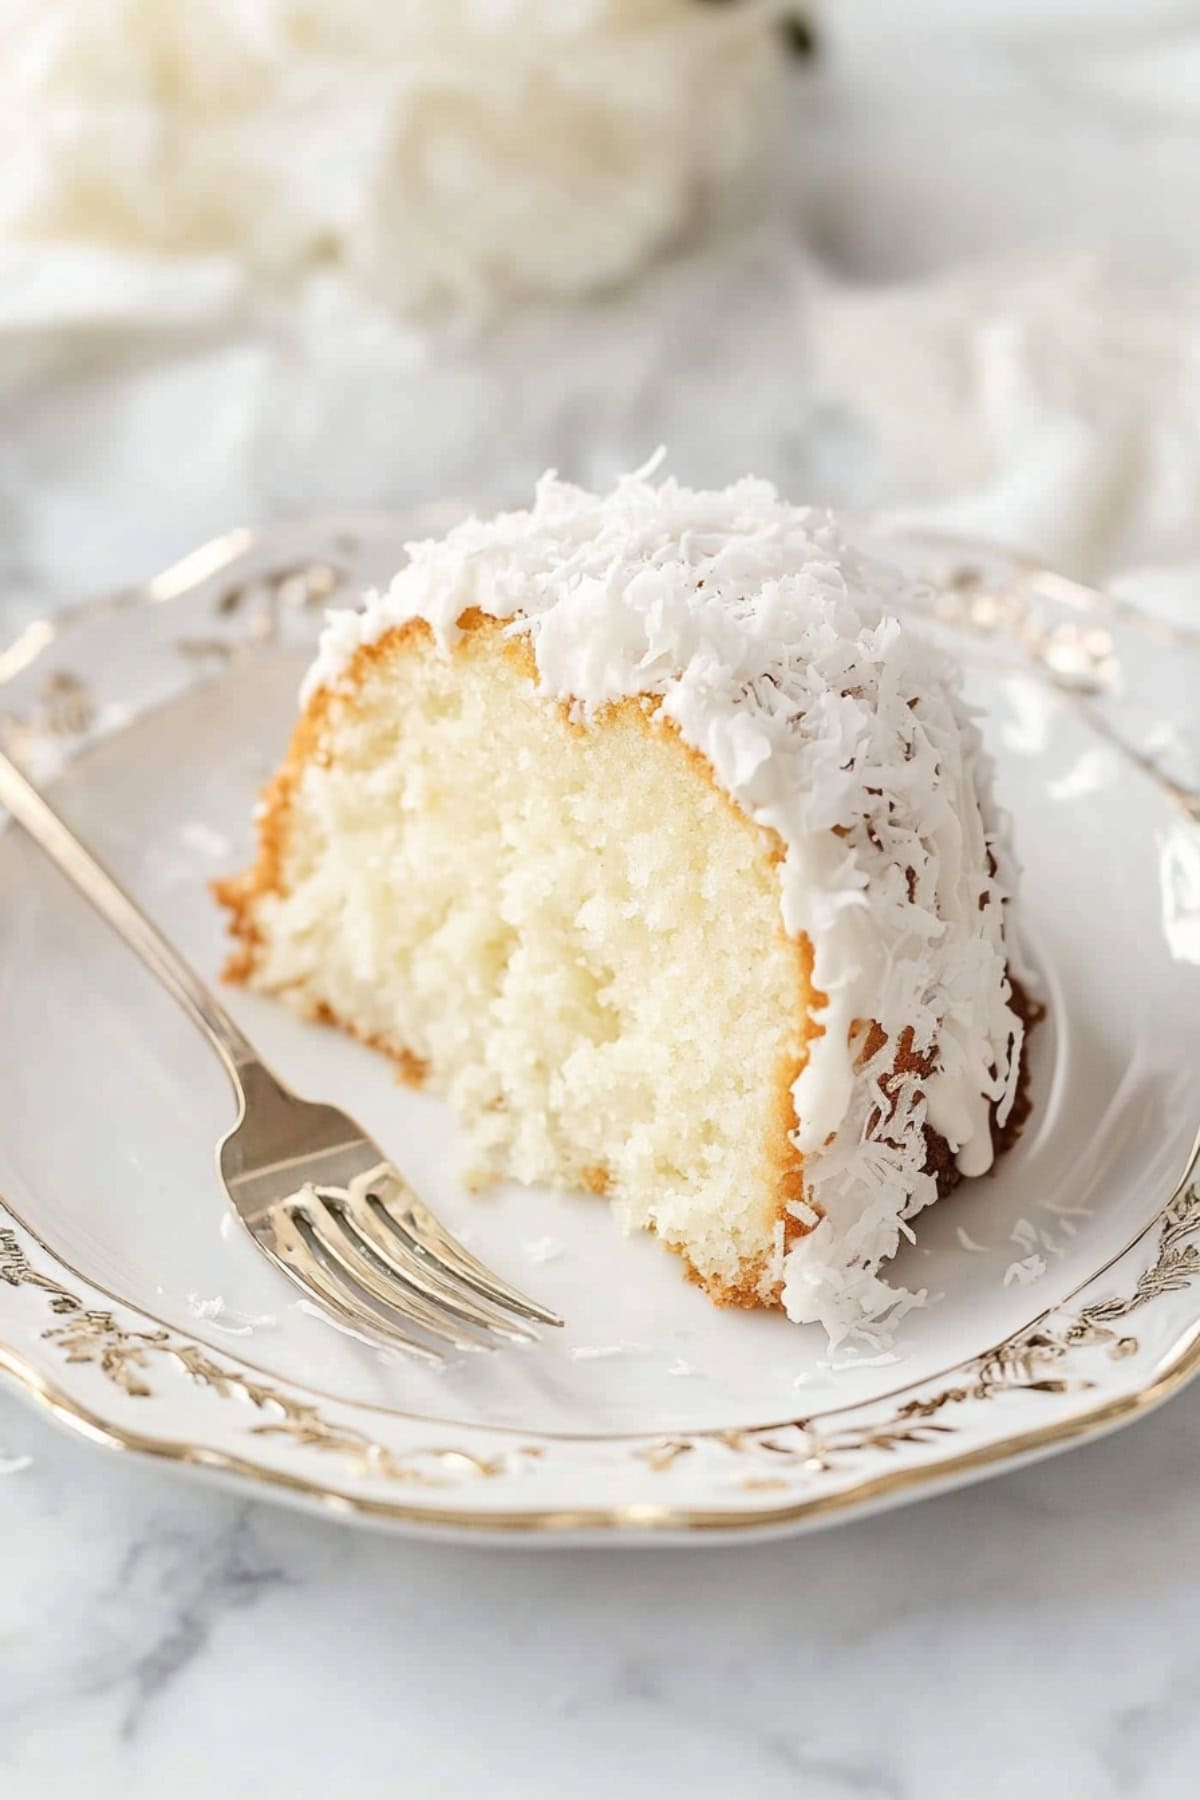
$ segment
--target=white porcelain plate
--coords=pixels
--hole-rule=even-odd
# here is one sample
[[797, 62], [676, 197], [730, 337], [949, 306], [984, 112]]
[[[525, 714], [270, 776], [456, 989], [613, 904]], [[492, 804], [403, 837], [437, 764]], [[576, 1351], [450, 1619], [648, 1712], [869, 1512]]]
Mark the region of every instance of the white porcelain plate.
[[[1200, 811], [1189, 793], [1185, 738], [1200, 694], [1200, 644], [1000, 554], [898, 536], [876, 521], [862, 531], [884, 553], [948, 585], [915, 604], [958, 646], [986, 723], [1025, 867], [1021, 935], [1050, 1010], [1033, 1048], [1036, 1114], [1003, 1167], [922, 1216], [895, 1275], [930, 1295], [889, 1348], [828, 1350], [820, 1333], [768, 1316], [716, 1311], [651, 1240], [623, 1240], [601, 1202], [516, 1188], [478, 1199], [459, 1188], [457, 1130], [440, 1104], [397, 1086], [384, 1059], [237, 990], [229, 1007], [287, 1081], [358, 1115], [445, 1219], [490, 1263], [558, 1308], [569, 1324], [534, 1347], [464, 1357], [436, 1374], [344, 1335], [305, 1306], [226, 1218], [211, 1159], [231, 1112], [222, 1069], [163, 993], [15, 829], [0, 831], [0, 1368], [17, 1388], [96, 1441], [220, 1474], [245, 1489], [396, 1527], [525, 1539], [733, 1536], [795, 1529], [960, 1481], [1114, 1425], [1171, 1392], [1200, 1362], [1200, 1194], [1191, 1181], [1200, 1091]], [[141, 588], [32, 629], [0, 658], [0, 729], [64, 812], [188, 956], [215, 981], [223, 956], [222, 927], [205, 883], [247, 859], [255, 794], [281, 755], [323, 604], [393, 571], [405, 540], [448, 522], [429, 516], [349, 520], [231, 535]]]

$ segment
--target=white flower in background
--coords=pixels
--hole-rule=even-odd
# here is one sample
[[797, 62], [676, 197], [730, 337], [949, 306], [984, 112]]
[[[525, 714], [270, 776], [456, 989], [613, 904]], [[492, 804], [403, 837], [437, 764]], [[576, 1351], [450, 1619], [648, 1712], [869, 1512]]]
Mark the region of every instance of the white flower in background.
[[680, 231], [754, 157], [778, 72], [777, 5], [761, 0], [722, 5], [677, 0], [0, 0], [0, 243], [88, 244], [124, 253], [232, 259], [273, 285], [330, 265], [397, 310], [422, 320], [451, 311], [482, 311], [509, 295], [577, 293], [619, 280]]

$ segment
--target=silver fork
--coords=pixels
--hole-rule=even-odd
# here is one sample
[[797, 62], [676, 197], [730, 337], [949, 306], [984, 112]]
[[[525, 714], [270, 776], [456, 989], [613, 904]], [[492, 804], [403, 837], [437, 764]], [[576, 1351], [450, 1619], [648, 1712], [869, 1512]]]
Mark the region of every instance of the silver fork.
[[520, 1293], [468, 1253], [426, 1208], [379, 1148], [350, 1117], [330, 1106], [301, 1100], [276, 1078], [213, 994], [10, 760], [0, 751], [0, 802], [156, 976], [218, 1051], [239, 1101], [237, 1122], [217, 1147], [217, 1166], [231, 1208], [264, 1254], [322, 1309], [364, 1337], [430, 1362], [443, 1361], [437, 1340], [461, 1349], [479, 1349], [499, 1340], [532, 1340], [531, 1324], [562, 1325], [557, 1314]]

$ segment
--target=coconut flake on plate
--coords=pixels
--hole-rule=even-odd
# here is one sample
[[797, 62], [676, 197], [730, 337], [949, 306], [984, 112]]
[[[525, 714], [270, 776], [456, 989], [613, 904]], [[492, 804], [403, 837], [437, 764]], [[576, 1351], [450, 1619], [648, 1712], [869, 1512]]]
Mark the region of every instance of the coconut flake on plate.
[[1006, 1287], [1015, 1284], [1024, 1286], [1032, 1283], [1044, 1276], [1047, 1270], [1047, 1264], [1042, 1256], [1035, 1252], [1022, 1259], [1011, 1263], [1006, 1270], [1003, 1283]]

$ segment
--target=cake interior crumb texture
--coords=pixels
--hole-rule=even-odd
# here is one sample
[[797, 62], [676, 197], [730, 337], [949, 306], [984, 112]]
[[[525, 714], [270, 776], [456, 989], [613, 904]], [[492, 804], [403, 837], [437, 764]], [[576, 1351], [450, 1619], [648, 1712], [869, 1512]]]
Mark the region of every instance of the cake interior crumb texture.
[[572, 723], [564, 708], [534, 702], [528, 652], [489, 624], [461, 638], [452, 656], [440, 654], [426, 626], [411, 625], [377, 648], [353, 701], [331, 695], [319, 713], [320, 755], [303, 763], [288, 807], [278, 891], [261, 896], [256, 980], [310, 1014], [334, 1016], [364, 1037], [413, 1059], [468, 1127], [474, 1173], [606, 1193], [625, 1227], [653, 1228], [721, 1298], [764, 1299], [779, 1282], [775, 1246], [781, 1191], [799, 1192], [799, 1157], [788, 1140], [791, 1086], [804, 1055], [811, 1003], [804, 949], [781, 928], [777, 845], [717, 788], [705, 766], [648, 704], [624, 702], [597, 732]]

